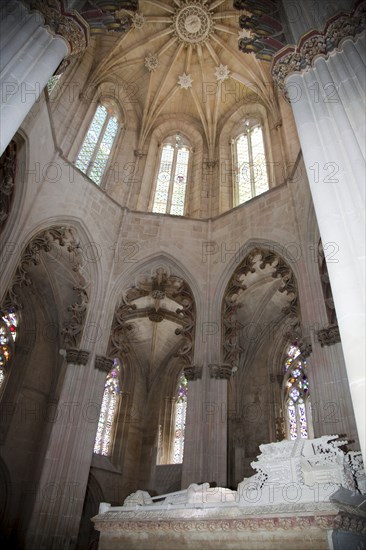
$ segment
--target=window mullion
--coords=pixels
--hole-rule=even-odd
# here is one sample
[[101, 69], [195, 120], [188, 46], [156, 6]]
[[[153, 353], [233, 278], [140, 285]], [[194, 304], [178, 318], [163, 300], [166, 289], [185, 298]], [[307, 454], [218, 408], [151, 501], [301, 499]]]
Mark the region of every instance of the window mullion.
[[101, 143], [103, 139], [108, 123], [111, 116], [112, 115], [108, 114], [105, 121], [103, 125], [98, 139], [93, 151], [88, 167], [86, 171], [86, 175], [89, 176], [91, 170], [92, 170], [94, 163], [96, 157], [100, 148]]
[[173, 190], [175, 178], [176, 167], [177, 161], [178, 151], [179, 150], [174, 147], [174, 151], [172, 169], [170, 179], [168, 196], [166, 213], [170, 214], [172, 200]]
[[252, 128], [248, 133], [248, 150], [249, 160], [250, 178], [252, 197], [252, 198], [255, 197], [255, 192], [254, 171], [253, 159], [252, 146], [252, 142], [251, 138]]

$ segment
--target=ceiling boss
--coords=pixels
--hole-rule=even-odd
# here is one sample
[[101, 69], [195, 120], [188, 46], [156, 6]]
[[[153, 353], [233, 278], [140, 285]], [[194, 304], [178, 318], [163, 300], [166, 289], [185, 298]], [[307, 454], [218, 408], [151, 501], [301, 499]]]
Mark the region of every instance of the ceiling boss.
[[178, 40], [188, 45], [194, 45], [204, 43], [209, 37], [213, 31], [214, 26], [211, 14], [207, 6], [205, 1], [189, 1], [181, 2], [174, 15], [172, 25], [175, 34]]

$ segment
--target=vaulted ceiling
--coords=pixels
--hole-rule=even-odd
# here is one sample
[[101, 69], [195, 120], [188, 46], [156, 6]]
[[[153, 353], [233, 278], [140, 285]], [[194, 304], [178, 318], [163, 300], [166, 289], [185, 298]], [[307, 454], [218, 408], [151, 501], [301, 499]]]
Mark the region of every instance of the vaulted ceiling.
[[[252, 54], [244, 54], [238, 50], [238, 39], [248, 32], [239, 28], [239, 16], [246, 12], [233, 9], [233, 0], [139, 0], [139, 11], [132, 16], [132, 27], [112, 44], [102, 56], [89, 76], [89, 81], [95, 84], [111, 81], [123, 86], [126, 91], [125, 98], [133, 104], [139, 124], [139, 149], [143, 148], [146, 139], [161, 115], [182, 115], [196, 122], [204, 137], [210, 155], [217, 143], [217, 134], [226, 118], [243, 103], [262, 103], [273, 117], [277, 117], [278, 107], [269, 71], [269, 64], [259, 60]], [[104, 38], [99, 36], [100, 47], [105, 47]]]

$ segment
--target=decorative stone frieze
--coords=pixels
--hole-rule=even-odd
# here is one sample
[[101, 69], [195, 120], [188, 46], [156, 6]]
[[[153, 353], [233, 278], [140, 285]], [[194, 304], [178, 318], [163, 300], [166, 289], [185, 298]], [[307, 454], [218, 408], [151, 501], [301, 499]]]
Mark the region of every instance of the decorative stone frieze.
[[233, 368], [231, 364], [227, 364], [221, 363], [223, 364], [210, 364], [208, 365], [210, 376], [210, 378], [217, 379], [221, 379], [228, 380], [231, 378], [232, 372], [232, 368]]
[[184, 367], [184, 374], [185, 376], [188, 381], [194, 381], [202, 378], [202, 366], [193, 365], [189, 365]]
[[68, 364], [82, 365], [86, 365], [89, 357], [89, 351], [74, 348], [70, 348], [66, 350], [66, 360]]
[[108, 374], [112, 369], [114, 365], [114, 362], [112, 358], [104, 357], [106, 356], [101, 356], [97, 355], [95, 359], [95, 368]]
[[315, 30], [311, 30], [300, 39], [298, 46], [287, 46], [283, 48], [274, 56], [271, 68], [273, 79], [280, 89], [284, 89], [286, 79], [290, 74], [308, 69], [312, 66], [314, 62], [319, 56], [327, 58], [331, 52], [340, 47], [342, 42], [349, 37], [354, 40], [365, 31], [366, 2], [362, 2], [350, 13], [344, 13], [338, 14], [330, 19], [325, 26], [324, 31], [320, 32]]
[[317, 336], [318, 340], [322, 347], [327, 346], [328, 346], [341, 342], [339, 329], [338, 325], [333, 325], [321, 330], [317, 331]]
[[69, 50], [69, 56], [75, 56], [83, 53], [89, 42], [89, 26], [83, 17], [76, 10], [66, 10], [65, 3], [59, 0], [22, 0], [31, 11], [35, 11], [41, 14], [45, 20], [44, 24], [52, 34], [60, 36], [67, 42]]

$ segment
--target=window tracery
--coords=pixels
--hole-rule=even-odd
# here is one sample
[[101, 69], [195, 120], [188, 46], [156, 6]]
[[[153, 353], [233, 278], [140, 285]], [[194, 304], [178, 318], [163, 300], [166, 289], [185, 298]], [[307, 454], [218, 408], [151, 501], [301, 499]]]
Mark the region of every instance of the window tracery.
[[105, 100], [98, 106], [88, 130], [78, 156], [75, 165], [93, 181], [97, 184], [100, 185], [104, 173], [115, 141], [119, 126], [119, 122], [116, 114], [116, 110], [111, 100]]
[[121, 389], [120, 384], [120, 366], [119, 362], [116, 358], [114, 361], [114, 366], [107, 376], [105, 384], [103, 397], [98, 424], [94, 448], [94, 453], [107, 456], [111, 454], [117, 413], [120, 400]]
[[311, 428], [311, 413], [309, 393], [309, 384], [306, 372], [306, 361], [302, 358], [301, 351], [296, 341], [287, 348], [287, 357], [284, 366], [285, 373], [284, 378], [283, 385], [285, 397], [285, 413], [287, 437], [292, 440], [300, 438], [308, 438], [312, 436], [309, 435]]
[[187, 384], [187, 380], [183, 372], [179, 379], [177, 394], [177, 399], [175, 409], [175, 422], [174, 435], [173, 452], [172, 463], [177, 464], [183, 462], [185, 429], [186, 422], [187, 400], [187, 392], [188, 388]]
[[158, 213], [178, 215], [184, 215], [188, 173], [190, 156], [190, 149], [184, 139], [178, 134], [174, 137], [164, 142], [162, 147], [153, 203], [152, 211]]
[[264, 143], [262, 125], [257, 119], [246, 119], [244, 125], [244, 131], [232, 141], [233, 147], [234, 177], [234, 204], [239, 205], [268, 190], [269, 186]]

